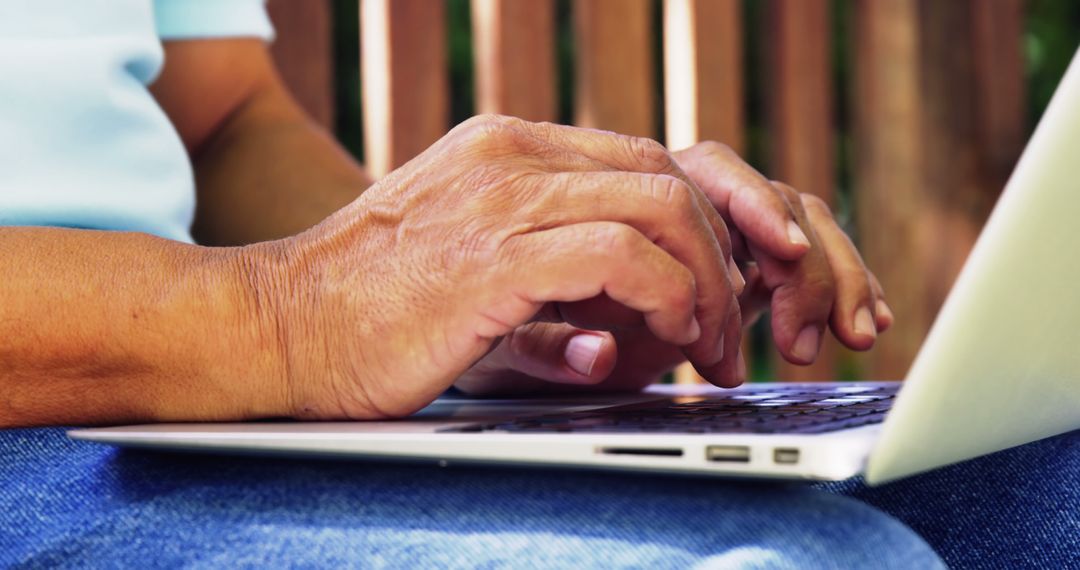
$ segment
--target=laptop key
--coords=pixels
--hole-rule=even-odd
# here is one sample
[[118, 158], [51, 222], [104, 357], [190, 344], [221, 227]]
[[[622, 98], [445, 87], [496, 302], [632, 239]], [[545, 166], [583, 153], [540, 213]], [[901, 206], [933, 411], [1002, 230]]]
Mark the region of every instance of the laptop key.
[[510, 433], [553, 433], [557, 432], [622, 433], [820, 433], [881, 422], [893, 402], [895, 391], [873, 387], [854, 387], [850, 390], [838, 390], [834, 387], [781, 390], [773, 389], [768, 392], [739, 394], [717, 398], [705, 398], [690, 402], [667, 402], [638, 404], [563, 414], [552, 414], [493, 424], [475, 424], [444, 429], [445, 432], [467, 432], [500, 431]]

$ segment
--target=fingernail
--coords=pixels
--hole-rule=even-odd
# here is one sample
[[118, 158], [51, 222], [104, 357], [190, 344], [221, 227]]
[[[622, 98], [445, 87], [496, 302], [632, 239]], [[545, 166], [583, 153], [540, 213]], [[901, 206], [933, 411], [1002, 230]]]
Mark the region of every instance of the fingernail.
[[564, 352], [564, 356], [567, 364], [574, 370], [582, 375], [589, 376], [599, 354], [604, 339], [596, 335], [582, 334], [573, 337], [568, 343]]
[[819, 332], [816, 326], [811, 325], [803, 329], [798, 335], [792, 347], [792, 355], [797, 359], [804, 362], [812, 362], [815, 358], [818, 350], [819, 336]]
[[746, 283], [745, 279], [734, 260], [729, 262], [729, 273], [734, 291], [736, 296], [741, 295], [745, 287]]
[[696, 317], [693, 317], [687, 334], [688, 338], [687, 344], [693, 343], [700, 337], [701, 333], [701, 328]]
[[861, 307], [855, 312], [854, 323], [854, 329], [857, 334], [865, 336], [876, 337], [876, 325], [872, 313], [868, 307]]
[[737, 361], [736, 365], [737, 373], [737, 378], [741, 384], [747, 380], [747, 367], [744, 355], [741, 349], [740, 349], [737, 356]]
[[876, 304], [876, 311], [879, 316], [883, 316], [890, 322], [894, 320], [894, 316], [892, 312], [888, 306], [883, 300], [879, 299]]
[[790, 244], [810, 247], [810, 243], [807, 237], [798, 224], [794, 220], [789, 220], [787, 226], [788, 235]]

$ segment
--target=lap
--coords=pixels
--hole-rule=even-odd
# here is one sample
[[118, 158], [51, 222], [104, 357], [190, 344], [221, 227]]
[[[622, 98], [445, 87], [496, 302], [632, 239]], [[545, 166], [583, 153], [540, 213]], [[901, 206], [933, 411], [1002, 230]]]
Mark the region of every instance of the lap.
[[19, 430], [0, 433], [0, 564], [20, 561], [30, 566], [99, 566], [105, 560], [121, 565], [260, 566], [268, 562], [321, 566], [360, 565], [366, 566], [509, 567], [748, 567], [752, 568], [931, 567], [937, 560], [919, 536], [890, 516], [849, 497], [798, 486], [757, 485], [708, 480], [557, 471], [434, 467], [365, 463], [183, 455], [127, 451], [68, 441], [59, 430]]
[[819, 488], [858, 499], [896, 517], [921, 535], [952, 568], [1080, 568], [1080, 431], [1076, 431], [874, 488], [866, 487], [860, 479], [820, 485]]

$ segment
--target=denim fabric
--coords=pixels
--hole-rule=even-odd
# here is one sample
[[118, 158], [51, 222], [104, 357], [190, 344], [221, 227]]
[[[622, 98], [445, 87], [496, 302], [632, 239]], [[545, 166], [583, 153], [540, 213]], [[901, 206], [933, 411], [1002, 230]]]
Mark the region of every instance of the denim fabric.
[[859, 499], [898, 518], [927, 540], [950, 566], [956, 568], [1016, 569], [1031, 568], [1080, 569], [1080, 430], [1070, 433], [903, 480], [877, 488], [867, 488], [860, 479], [820, 485], [819, 488]]
[[475, 567], [656, 568], [935, 568], [941, 563], [921, 538], [891, 517], [850, 498], [797, 486], [741, 484], [714, 480], [559, 471], [471, 468], [190, 455], [129, 451], [67, 440], [60, 429], [0, 431], [0, 566], [33, 567], [335, 567], [339, 566], [433, 568]]

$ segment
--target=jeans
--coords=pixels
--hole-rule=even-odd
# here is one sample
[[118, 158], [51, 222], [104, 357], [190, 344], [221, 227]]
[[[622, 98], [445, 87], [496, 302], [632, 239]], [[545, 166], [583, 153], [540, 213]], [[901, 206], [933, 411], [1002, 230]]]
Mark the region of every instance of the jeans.
[[839, 483], [820, 484], [818, 488], [858, 499], [894, 516], [925, 538], [952, 568], [1033, 568], [1080, 569], [1080, 430], [909, 478], [877, 488], [867, 488], [859, 478]]
[[177, 454], [121, 450], [68, 440], [59, 429], [0, 431], [0, 566], [35, 567], [335, 567], [339, 566], [433, 568], [477, 567], [816, 568], [941, 568], [936, 551], [952, 567], [1079, 567], [1080, 434], [1070, 434], [872, 490], [855, 481], [817, 486], [745, 483], [709, 479], [529, 469], [477, 468]]

